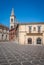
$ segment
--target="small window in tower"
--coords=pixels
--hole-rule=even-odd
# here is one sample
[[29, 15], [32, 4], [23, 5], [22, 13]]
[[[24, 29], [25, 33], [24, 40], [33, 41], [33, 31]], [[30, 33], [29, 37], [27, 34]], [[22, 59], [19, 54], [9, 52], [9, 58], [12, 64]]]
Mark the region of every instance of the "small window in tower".
[[13, 19], [11, 19], [11, 22], [13, 22]]
[[13, 27], [14, 26], [11, 26], [11, 30]]

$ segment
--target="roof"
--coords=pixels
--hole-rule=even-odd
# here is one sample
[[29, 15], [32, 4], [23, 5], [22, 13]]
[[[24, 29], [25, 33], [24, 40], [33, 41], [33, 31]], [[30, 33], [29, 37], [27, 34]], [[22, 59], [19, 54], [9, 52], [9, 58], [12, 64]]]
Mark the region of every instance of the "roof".
[[14, 28], [13, 28], [8, 31], [12, 31], [16, 29]]
[[13, 28], [8, 31], [18, 30], [17, 29], [19, 25], [18, 23], [16, 26], [16, 27]]
[[26, 23], [19, 23], [19, 25], [30, 25], [33, 24], [31, 25], [36, 24], [44, 24], [44, 22], [28, 22]]
[[14, 16], [14, 8], [12, 8], [11, 16]]
[[3, 29], [9, 30], [9, 28], [8, 27], [1, 24], [0, 23], [0, 28]]

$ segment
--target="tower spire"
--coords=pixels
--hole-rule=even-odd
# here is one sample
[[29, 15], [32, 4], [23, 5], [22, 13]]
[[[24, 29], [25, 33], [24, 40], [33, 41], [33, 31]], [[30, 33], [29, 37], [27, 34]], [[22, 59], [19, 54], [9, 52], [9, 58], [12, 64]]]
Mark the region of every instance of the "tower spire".
[[14, 16], [14, 8], [12, 8], [11, 16]]

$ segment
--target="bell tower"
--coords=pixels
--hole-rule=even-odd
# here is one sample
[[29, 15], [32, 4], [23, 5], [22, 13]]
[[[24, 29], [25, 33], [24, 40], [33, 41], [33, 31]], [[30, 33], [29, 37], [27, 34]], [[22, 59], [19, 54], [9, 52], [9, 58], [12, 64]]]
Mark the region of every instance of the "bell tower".
[[14, 28], [15, 24], [14, 26], [15, 22], [15, 18], [16, 18], [14, 14], [14, 9], [12, 7], [12, 10], [10, 18], [10, 29]]

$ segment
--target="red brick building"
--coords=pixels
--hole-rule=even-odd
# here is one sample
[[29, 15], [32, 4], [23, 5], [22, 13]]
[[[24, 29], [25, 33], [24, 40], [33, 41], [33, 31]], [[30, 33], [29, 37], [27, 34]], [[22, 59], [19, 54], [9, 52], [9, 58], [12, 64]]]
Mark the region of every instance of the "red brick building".
[[10, 30], [9, 31], [9, 39], [10, 41], [14, 41], [17, 37], [17, 33], [19, 33], [17, 31], [18, 27], [18, 23], [16, 27], [17, 28], [14, 28]]
[[9, 31], [9, 40], [14, 40], [15, 36], [15, 29], [14, 28], [10, 30]]

